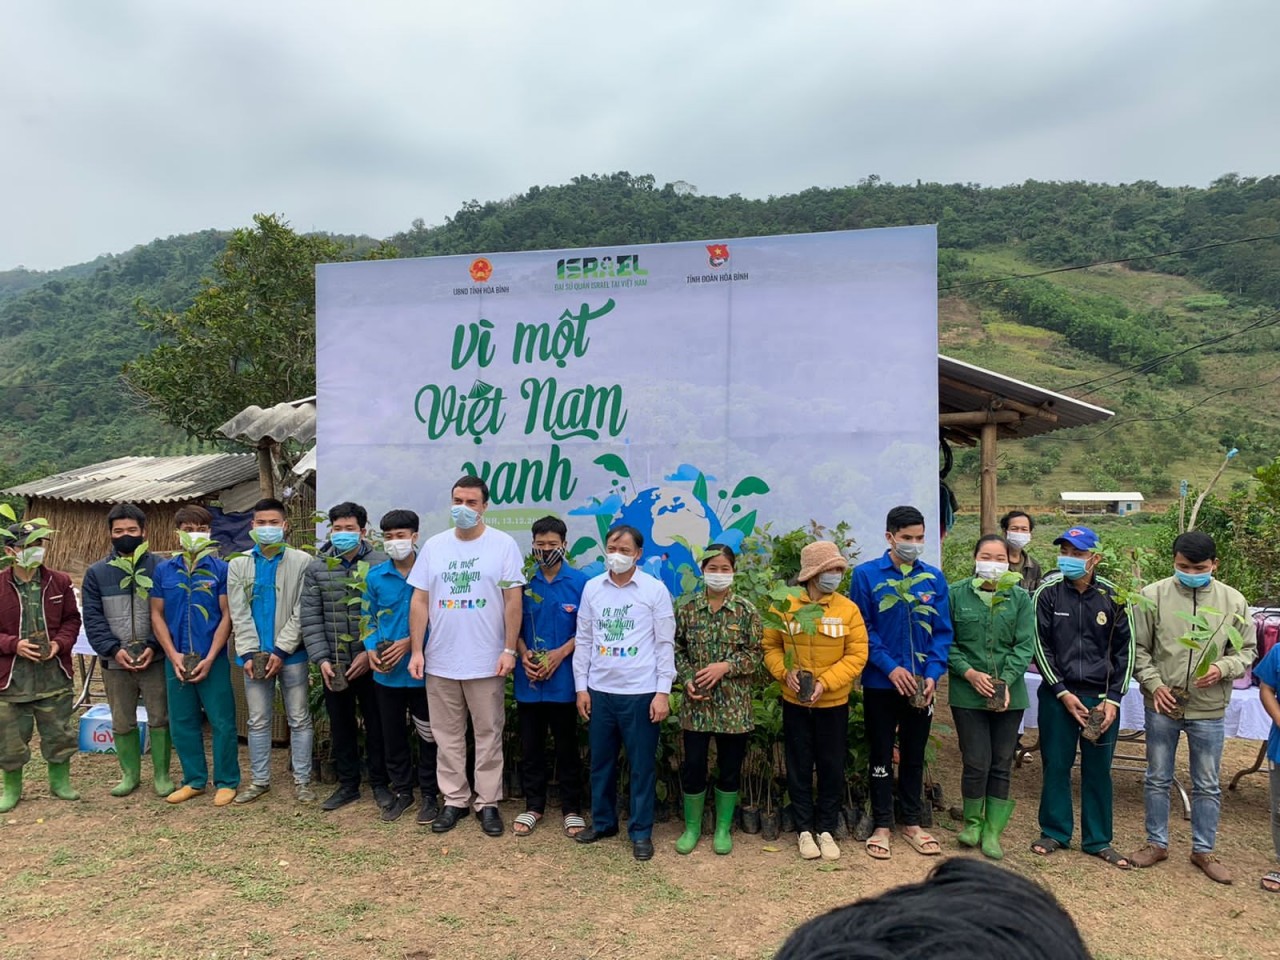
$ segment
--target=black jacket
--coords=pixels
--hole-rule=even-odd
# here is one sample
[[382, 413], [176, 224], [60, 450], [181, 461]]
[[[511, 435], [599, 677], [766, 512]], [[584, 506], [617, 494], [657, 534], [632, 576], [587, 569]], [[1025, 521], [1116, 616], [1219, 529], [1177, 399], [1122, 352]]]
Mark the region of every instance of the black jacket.
[[304, 573], [299, 612], [302, 637], [310, 662], [317, 664], [326, 661], [348, 663], [355, 654], [363, 650], [360, 623], [361, 614], [360, 593], [349, 585], [358, 563], [365, 562], [372, 568], [386, 561], [386, 555], [372, 548], [367, 541], [362, 540], [354, 561], [349, 564], [336, 556], [328, 542], [322, 545], [317, 558], [313, 560]]
[[1096, 575], [1083, 594], [1060, 574], [1050, 574], [1035, 594], [1037, 626], [1036, 661], [1045, 682], [1056, 697], [1067, 691], [1077, 695], [1103, 696], [1118, 706], [1129, 686], [1134, 660], [1134, 644], [1128, 610], [1114, 599], [1114, 585]]

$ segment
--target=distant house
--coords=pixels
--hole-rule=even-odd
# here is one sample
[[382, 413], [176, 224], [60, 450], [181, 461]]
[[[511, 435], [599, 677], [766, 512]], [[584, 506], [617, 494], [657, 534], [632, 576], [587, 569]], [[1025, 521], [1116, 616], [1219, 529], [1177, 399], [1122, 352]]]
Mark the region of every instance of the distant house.
[[1145, 498], [1138, 492], [1063, 492], [1059, 495], [1066, 513], [1081, 514], [1114, 514], [1122, 516], [1140, 512]]

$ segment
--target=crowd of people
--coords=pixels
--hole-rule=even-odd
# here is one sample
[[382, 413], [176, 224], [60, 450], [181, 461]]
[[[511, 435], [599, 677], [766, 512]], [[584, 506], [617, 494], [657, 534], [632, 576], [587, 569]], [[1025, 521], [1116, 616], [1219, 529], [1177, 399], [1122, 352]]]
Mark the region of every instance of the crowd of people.
[[[551, 763], [557, 775], [562, 832], [585, 845], [619, 835], [618, 780], [623, 753], [629, 766], [628, 836], [636, 860], [652, 859], [658, 732], [679, 690], [684, 828], [674, 850], [686, 856], [700, 844], [706, 804], [714, 806], [714, 853], [728, 854], [753, 715], [751, 685], [761, 663], [780, 688], [787, 789], [800, 858], [837, 860], [836, 823], [846, 780], [850, 694], [860, 685], [869, 756], [867, 775], [873, 829], [863, 847], [873, 860], [893, 857], [895, 836], [922, 857], [938, 856], [943, 844], [922, 825], [924, 763], [939, 683], [949, 673], [949, 703], [963, 760], [961, 844], [998, 860], [1014, 807], [1009, 781], [1035, 674], [1043, 777], [1033, 851], [1046, 858], [1072, 845], [1075, 826], [1070, 770], [1080, 757], [1080, 850], [1120, 869], [1154, 866], [1169, 857], [1169, 794], [1178, 739], [1188, 739], [1192, 786], [1192, 862], [1212, 880], [1229, 884], [1232, 873], [1215, 857], [1224, 717], [1233, 684], [1254, 662], [1245, 597], [1216, 578], [1216, 545], [1204, 532], [1183, 533], [1173, 544], [1172, 571], [1131, 602], [1099, 573], [1099, 537], [1086, 526], [1071, 527], [1053, 540], [1057, 568], [1046, 574], [1029, 552], [1035, 522], [1016, 511], [974, 545], [972, 575], [951, 584], [925, 560], [926, 519], [914, 506], [888, 512], [884, 553], [853, 567], [833, 542], [805, 545], [794, 592], [765, 616], [734, 589], [737, 554], [723, 543], [700, 550], [700, 587], [676, 606], [665, 585], [639, 568], [645, 537], [624, 523], [606, 533], [605, 572], [590, 579], [567, 562], [567, 526], [553, 515], [532, 524], [532, 576], [513, 537], [484, 523], [490, 495], [484, 480], [467, 475], [452, 487], [451, 527], [423, 541], [414, 511], [393, 509], [381, 518], [376, 546], [364, 507], [348, 501], [328, 511], [328, 536], [315, 555], [289, 546], [286, 507], [266, 498], [252, 510], [252, 550], [223, 561], [211, 546], [209, 511], [191, 504], [174, 515], [185, 551], [163, 560], [146, 549], [147, 517], [131, 503], [113, 506], [106, 517], [112, 553], [87, 570], [79, 606], [68, 575], [44, 566], [46, 530], [25, 522], [10, 527], [0, 579], [0, 813], [19, 803], [33, 730], [38, 728], [52, 796], [75, 801], [68, 762], [75, 751], [71, 651], [81, 627], [101, 662], [121, 777], [111, 794], [130, 795], [143, 781], [138, 702], [146, 708], [154, 790], [175, 805], [212, 793], [214, 806], [252, 803], [271, 790], [270, 747], [277, 683], [285, 706], [296, 800], [314, 803], [311, 667], [321, 676], [337, 788], [320, 804], [328, 812], [358, 801], [366, 779], [383, 820], [394, 822], [416, 806], [416, 823], [443, 834], [474, 813], [484, 834], [501, 837], [506, 679], [512, 676], [520, 731], [524, 808], [511, 831], [527, 837], [546, 819]], [[1146, 701], [1145, 846], [1128, 856], [1113, 847], [1112, 766], [1120, 704], [1135, 677]], [[250, 777], [241, 781], [230, 660], [243, 672]], [[1273, 651], [1256, 668], [1263, 705], [1279, 726], [1280, 662]], [[1280, 726], [1271, 738], [1273, 834], [1280, 859]], [[590, 798], [584, 803], [578, 744], [578, 719], [588, 722]], [[1269, 873], [1262, 888], [1280, 893], [1280, 873]], [[203, 719], [212, 739], [212, 776], [206, 758]], [[183, 769], [179, 784], [170, 775], [174, 749]]]

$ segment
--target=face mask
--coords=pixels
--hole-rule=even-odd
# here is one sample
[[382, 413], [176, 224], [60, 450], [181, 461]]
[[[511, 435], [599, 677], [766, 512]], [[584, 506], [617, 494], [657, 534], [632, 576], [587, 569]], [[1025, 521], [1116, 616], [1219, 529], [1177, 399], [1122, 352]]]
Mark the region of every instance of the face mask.
[[1021, 550], [1028, 546], [1033, 536], [1027, 532], [1012, 532], [1007, 534], [1006, 538], [1010, 545], [1019, 550]]
[[730, 589], [734, 581], [734, 573], [706, 573], [703, 578], [705, 584], [708, 589], [716, 592], [722, 592]]
[[1182, 585], [1188, 588], [1195, 589], [1202, 588], [1208, 585], [1213, 576], [1212, 572], [1196, 573], [1187, 573], [1181, 570], [1175, 569], [1175, 576]]
[[394, 561], [402, 561], [411, 555], [413, 551], [413, 543], [412, 539], [397, 539], [384, 541], [383, 548], [388, 557]]
[[139, 546], [145, 542], [145, 537], [136, 535], [124, 535], [112, 538], [113, 548], [118, 555], [125, 556], [132, 556]]
[[924, 554], [926, 547], [925, 543], [907, 542], [902, 542], [894, 540], [893, 549], [897, 556], [906, 562], [912, 563], [920, 558]]
[[1004, 573], [1008, 572], [1009, 566], [1007, 562], [993, 561], [975, 561], [975, 575], [979, 580], [988, 581], [997, 581]]
[[361, 539], [361, 533], [352, 531], [339, 531], [331, 534], [330, 538], [330, 542], [334, 550], [339, 554], [345, 554], [358, 547]]
[[478, 512], [462, 504], [454, 504], [451, 509], [451, 515], [454, 526], [460, 529], [471, 529], [475, 527], [479, 521], [480, 515]]
[[279, 526], [260, 526], [251, 529], [251, 536], [255, 542], [263, 546], [269, 546], [278, 544], [283, 541], [284, 533], [283, 527]]
[[45, 555], [45, 548], [42, 546], [28, 547], [20, 550], [16, 556], [15, 561], [17, 565], [25, 569], [34, 569], [42, 565]]
[[212, 538], [210, 533], [202, 531], [183, 531], [187, 539], [194, 547], [198, 549], [203, 547], [211, 542]]
[[608, 553], [606, 556], [606, 565], [609, 571], [616, 574], [622, 574], [632, 569], [635, 564], [635, 558], [621, 553]]
[[1057, 561], [1057, 566], [1067, 580], [1079, 580], [1087, 575], [1087, 563], [1083, 558], [1069, 556], [1058, 556]]
[[819, 575], [818, 580], [818, 586], [821, 593], [832, 593], [838, 588], [843, 577], [843, 571], [829, 571]]
[[552, 567], [562, 562], [564, 558], [564, 552], [563, 548], [555, 548], [544, 550], [535, 550], [534, 554], [538, 564], [544, 567]]

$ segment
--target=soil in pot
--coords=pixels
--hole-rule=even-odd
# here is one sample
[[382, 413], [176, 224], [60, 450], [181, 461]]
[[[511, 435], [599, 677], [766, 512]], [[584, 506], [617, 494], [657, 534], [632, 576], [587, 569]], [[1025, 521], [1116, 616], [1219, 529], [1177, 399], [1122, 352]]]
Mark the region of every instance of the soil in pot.
[[182, 671], [184, 681], [190, 678], [194, 672], [198, 669], [202, 659], [198, 653], [193, 652], [189, 652], [183, 655], [182, 662]]
[[767, 841], [772, 841], [777, 840], [781, 832], [781, 816], [779, 811], [774, 810], [760, 814], [760, 832], [763, 839]]
[[36, 637], [34, 641], [37, 647], [39, 657], [43, 660], [48, 658], [51, 653], [51, 644], [47, 636], [43, 632]]
[[333, 666], [333, 673], [330, 679], [329, 686], [330, 691], [334, 693], [339, 693], [347, 690], [349, 685], [347, 680], [346, 671], [346, 665], [336, 662]]
[[850, 834], [848, 824], [842, 811], [837, 814], [835, 827], [831, 832], [834, 839], [838, 841], [843, 841], [849, 839]]
[[1185, 715], [1185, 708], [1190, 698], [1190, 692], [1185, 688], [1171, 688], [1171, 692], [1177, 703], [1175, 707], [1168, 711], [1166, 715], [1172, 720], [1181, 721]]
[[[761, 833], [762, 828], [762, 820], [761, 813], [758, 807], [752, 805], [741, 807], [741, 828], [744, 833], [753, 835]], [[704, 832], [708, 832], [705, 823], [704, 825]]]
[[146, 641], [127, 641], [124, 645], [125, 653], [135, 665], [141, 660], [147, 648]]
[[1100, 737], [1102, 733], [1102, 727], [1105, 717], [1104, 709], [1100, 706], [1090, 709], [1086, 723], [1082, 731], [1081, 736], [1085, 739], [1091, 742], [1096, 742]]
[[812, 672], [805, 670], [798, 670], [797, 677], [799, 690], [797, 695], [800, 703], [807, 703], [813, 700], [815, 688], [815, 678]]
[[260, 651], [253, 654], [251, 659], [252, 667], [252, 675], [254, 680], [262, 680], [266, 679], [266, 673], [271, 654], [268, 652]]
[[909, 705], [916, 709], [923, 710], [927, 707], [925, 688], [925, 678], [919, 675], [913, 675], [915, 682], [915, 691], [909, 698]]
[[853, 836], [856, 841], [861, 842], [865, 842], [875, 830], [874, 820], [869, 811], [864, 810], [861, 814], [857, 822], [853, 831]]
[[375, 646], [375, 654], [380, 663], [394, 642], [383, 640], [378, 642]]
[[1004, 711], [1006, 699], [1008, 692], [1008, 687], [1004, 680], [993, 680], [993, 695], [986, 702], [986, 709], [993, 711]]

